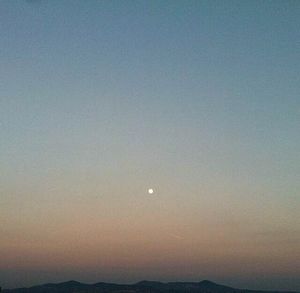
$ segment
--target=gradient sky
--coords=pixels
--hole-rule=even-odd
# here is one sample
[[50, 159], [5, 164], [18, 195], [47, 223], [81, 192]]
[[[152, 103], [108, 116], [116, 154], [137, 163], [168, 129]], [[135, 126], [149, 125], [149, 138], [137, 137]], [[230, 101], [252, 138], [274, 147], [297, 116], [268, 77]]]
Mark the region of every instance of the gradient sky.
[[[150, 279], [165, 281], [209, 279], [237, 287], [300, 290], [300, 1], [188, 1], [0, 0], [0, 286], [15, 287], [74, 279], [87, 282], [105, 281], [128, 282]], [[154, 195], [147, 195], [150, 187], [155, 189]]]

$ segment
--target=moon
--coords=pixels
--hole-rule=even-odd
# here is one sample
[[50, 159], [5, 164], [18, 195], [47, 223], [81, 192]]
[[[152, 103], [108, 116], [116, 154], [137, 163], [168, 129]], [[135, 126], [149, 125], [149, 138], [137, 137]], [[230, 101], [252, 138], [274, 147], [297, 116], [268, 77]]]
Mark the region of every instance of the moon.
[[151, 188], [148, 189], [148, 194], [153, 194], [154, 192], [155, 191]]

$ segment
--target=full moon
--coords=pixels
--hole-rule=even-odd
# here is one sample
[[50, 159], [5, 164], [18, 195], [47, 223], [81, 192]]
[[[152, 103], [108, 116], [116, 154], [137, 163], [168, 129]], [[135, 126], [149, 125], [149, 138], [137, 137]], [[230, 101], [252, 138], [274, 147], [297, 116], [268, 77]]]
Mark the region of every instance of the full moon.
[[148, 189], [148, 194], [153, 194], [154, 192], [155, 191], [151, 188]]

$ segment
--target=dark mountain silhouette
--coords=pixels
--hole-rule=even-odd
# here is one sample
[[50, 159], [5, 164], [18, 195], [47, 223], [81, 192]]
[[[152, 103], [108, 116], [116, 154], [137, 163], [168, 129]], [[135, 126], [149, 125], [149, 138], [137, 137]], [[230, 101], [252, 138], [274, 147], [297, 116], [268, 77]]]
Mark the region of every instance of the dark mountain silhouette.
[[165, 283], [153, 281], [145, 281], [147, 280], [132, 284], [123, 284], [105, 283], [101, 282], [93, 284], [86, 284], [75, 281], [71, 281], [60, 283], [50, 283], [28, 288], [8, 289], [1, 291], [4, 293], [107, 293], [111, 292], [118, 293], [147, 293], [159, 293], [172, 292], [177, 293], [181, 292], [217, 293], [296, 293], [298, 292], [286, 291], [265, 291], [241, 289], [237, 289], [219, 284], [206, 280], [199, 282], [173, 282]]

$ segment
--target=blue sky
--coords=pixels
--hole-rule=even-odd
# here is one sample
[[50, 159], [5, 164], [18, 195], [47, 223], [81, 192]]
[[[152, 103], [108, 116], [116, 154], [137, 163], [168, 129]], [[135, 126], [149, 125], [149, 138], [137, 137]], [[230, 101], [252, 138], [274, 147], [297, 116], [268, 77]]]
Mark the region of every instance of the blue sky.
[[[1, 228], [0, 252], [7, 256], [0, 268], [3, 285], [15, 287], [76, 276], [87, 281], [122, 281], [129, 282], [151, 277], [162, 280], [210, 278], [235, 285], [271, 289], [300, 289], [300, 268], [296, 261], [300, 256], [299, 185], [300, 163], [300, 4], [296, 1], [116, 1], [1, 0], [0, 5], [0, 219], [4, 224]], [[74, 248], [74, 255], [90, 247], [90, 259], [83, 257], [75, 263], [65, 250], [80, 230], [87, 240]], [[57, 264], [67, 263], [59, 277], [54, 273], [58, 267], [47, 262], [51, 255], [58, 255]], [[126, 264], [127, 252], [134, 247], [141, 253]], [[173, 253], [162, 263], [156, 260], [155, 253], [165, 255], [169, 248]], [[97, 253], [96, 244], [102, 247], [110, 261], [105, 262]], [[148, 202], [147, 190], [150, 186], [154, 188], [156, 197]], [[74, 214], [88, 218], [76, 228]], [[85, 270], [87, 274], [74, 273], [74, 266]], [[56, 240], [66, 237], [65, 243], [55, 246]], [[165, 244], [165, 250], [156, 252], [161, 242]], [[180, 275], [185, 264], [189, 273]], [[230, 262], [237, 251], [237, 261]], [[239, 271], [242, 263], [246, 268], [244, 272]], [[174, 245], [172, 235], [180, 242]], [[140, 231], [148, 232], [140, 239]], [[50, 241], [54, 246], [44, 247]], [[153, 214], [159, 221], [152, 221]], [[48, 273], [36, 275], [44, 270]], [[114, 249], [108, 249], [108, 242]], [[125, 246], [120, 248], [120, 240]]]

